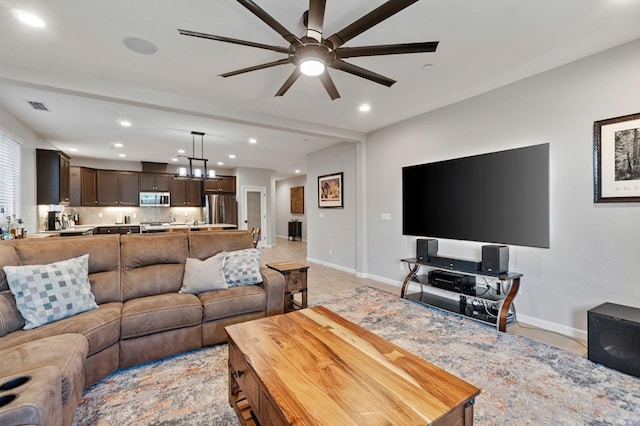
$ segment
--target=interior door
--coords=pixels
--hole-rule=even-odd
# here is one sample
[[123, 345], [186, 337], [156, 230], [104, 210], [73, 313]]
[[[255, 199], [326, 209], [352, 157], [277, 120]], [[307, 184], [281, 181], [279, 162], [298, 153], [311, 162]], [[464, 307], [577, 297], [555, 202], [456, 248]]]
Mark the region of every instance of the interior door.
[[266, 187], [243, 187], [243, 202], [242, 229], [247, 229], [260, 228], [261, 232], [258, 246], [263, 248], [267, 241], [266, 234], [267, 229], [266, 228]]

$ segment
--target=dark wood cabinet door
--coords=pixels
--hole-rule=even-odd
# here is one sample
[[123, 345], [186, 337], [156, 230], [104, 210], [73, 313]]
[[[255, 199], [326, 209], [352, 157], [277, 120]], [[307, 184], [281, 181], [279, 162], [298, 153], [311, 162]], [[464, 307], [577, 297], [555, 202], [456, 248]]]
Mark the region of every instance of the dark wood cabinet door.
[[139, 206], [139, 181], [137, 172], [119, 172], [120, 177], [119, 181], [120, 191], [119, 206]]
[[168, 192], [170, 191], [170, 175], [153, 173], [141, 173], [139, 176], [139, 191], [145, 191]]
[[202, 204], [201, 197], [202, 199], [202, 189], [201, 191], [202, 183], [200, 180], [188, 180], [187, 183], [186, 193], [187, 191], [186, 204], [189, 206], [196, 207], [200, 207]]
[[60, 203], [70, 203], [70, 162], [68, 158], [62, 155], [59, 155], [60, 180], [59, 184], [60, 192]]
[[171, 185], [170, 202], [171, 206], [185, 206], [186, 204], [187, 190], [186, 186], [187, 182], [187, 179], [181, 178], [173, 178], [171, 181]]
[[97, 174], [96, 170], [82, 167], [80, 171], [80, 179], [81, 197], [80, 202], [82, 206], [95, 206], [98, 204], [97, 191], [97, 184], [96, 180]]
[[229, 193], [236, 193], [236, 178], [233, 176], [221, 176], [220, 179], [219, 184], [219, 188], [220, 192]]
[[102, 206], [117, 206], [119, 201], [119, 172], [110, 170], [97, 170], [97, 175], [96, 179], [97, 185], [97, 205]]

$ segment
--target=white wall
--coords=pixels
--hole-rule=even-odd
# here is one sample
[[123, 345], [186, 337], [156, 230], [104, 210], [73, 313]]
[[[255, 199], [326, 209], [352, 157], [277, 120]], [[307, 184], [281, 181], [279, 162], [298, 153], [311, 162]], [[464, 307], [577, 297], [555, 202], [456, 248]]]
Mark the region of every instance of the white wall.
[[[305, 189], [305, 207], [307, 212], [307, 256], [309, 260], [328, 265], [350, 272], [355, 272], [357, 265], [357, 224], [356, 217], [358, 205], [356, 189], [357, 181], [357, 152], [358, 144], [348, 143], [341, 143], [313, 153], [307, 156], [307, 185]], [[318, 208], [318, 202], [317, 177], [338, 172], [343, 172], [344, 200], [344, 208]]]
[[35, 148], [52, 149], [56, 149], [3, 108], [0, 106], [0, 127], [22, 142], [21, 155], [22, 155], [21, 168], [21, 182], [22, 186], [21, 191], [22, 217], [28, 233], [35, 233], [38, 229], [38, 213], [36, 203], [36, 163]]
[[309, 189], [305, 186], [307, 181], [306, 176], [298, 176], [293, 178], [276, 181], [276, 199], [275, 203], [276, 215], [276, 235], [280, 237], [288, 237], [288, 222], [294, 219], [302, 222], [302, 240], [307, 241], [307, 211], [306, 198], [305, 196], [304, 214], [292, 214], [290, 210], [290, 188], [303, 186], [305, 195]]
[[[430, 113], [385, 128], [368, 135], [367, 145], [368, 227], [368, 266], [370, 275], [384, 280], [401, 281], [400, 258], [415, 256], [415, 237], [402, 236], [402, 219], [401, 170], [404, 166], [543, 143], [550, 143], [550, 203], [551, 249], [542, 249], [511, 246], [510, 251], [510, 269], [524, 274], [516, 303], [521, 320], [585, 338], [587, 310], [606, 301], [640, 307], [640, 231], [640, 204], [593, 204], [593, 121], [640, 112], [640, 40]], [[440, 255], [481, 260], [480, 243], [440, 240]], [[380, 221], [380, 213], [391, 213], [391, 222]]]

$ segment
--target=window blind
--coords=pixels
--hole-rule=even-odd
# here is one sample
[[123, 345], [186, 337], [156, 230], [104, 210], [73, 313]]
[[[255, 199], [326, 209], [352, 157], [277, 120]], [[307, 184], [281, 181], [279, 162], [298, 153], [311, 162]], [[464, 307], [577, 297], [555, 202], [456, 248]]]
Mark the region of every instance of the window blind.
[[0, 212], [4, 207], [4, 212], [1, 216], [6, 216], [15, 214], [17, 218], [21, 218], [21, 193], [20, 189], [21, 185], [21, 142], [0, 129]]

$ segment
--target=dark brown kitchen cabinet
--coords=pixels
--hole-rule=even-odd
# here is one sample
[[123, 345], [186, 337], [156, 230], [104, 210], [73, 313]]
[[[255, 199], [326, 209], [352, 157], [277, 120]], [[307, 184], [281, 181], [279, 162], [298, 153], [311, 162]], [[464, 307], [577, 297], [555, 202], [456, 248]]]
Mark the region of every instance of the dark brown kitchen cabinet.
[[96, 170], [84, 167], [72, 166], [70, 169], [70, 206], [76, 207], [79, 206], [97, 206], [96, 176]]
[[139, 176], [140, 191], [147, 191], [170, 192], [170, 182], [171, 176], [167, 174], [153, 173], [140, 173]]
[[202, 204], [202, 180], [190, 179], [175, 177], [171, 181], [171, 206], [177, 206], [200, 207]]
[[52, 150], [36, 149], [37, 197], [37, 205], [56, 204], [68, 204], [70, 201], [70, 161], [69, 157], [61, 151]]
[[215, 178], [209, 178], [205, 179], [204, 184], [204, 191], [207, 193], [229, 193], [236, 194], [236, 176], [218, 176]]
[[131, 172], [107, 170], [97, 170], [96, 182], [97, 190], [97, 205], [102, 206], [138, 206], [139, 202], [139, 181], [137, 172]]

